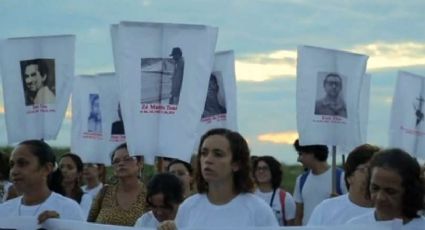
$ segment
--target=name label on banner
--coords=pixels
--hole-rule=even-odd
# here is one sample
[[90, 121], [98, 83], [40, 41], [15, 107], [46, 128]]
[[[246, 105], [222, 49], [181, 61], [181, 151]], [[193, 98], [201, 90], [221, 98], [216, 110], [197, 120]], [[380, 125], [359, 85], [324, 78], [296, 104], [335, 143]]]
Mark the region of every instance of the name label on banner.
[[175, 113], [177, 109], [177, 105], [171, 105], [153, 104], [141, 104], [141, 108], [140, 112], [142, 113], [146, 113], [165, 114], [175, 114]]
[[56, 111], [55, 108], [48, 107], [50, 106], [48, 105], [34, 104], [36, 105], [28, 106], [28, 108], [26, 112], [28, 114], [43, 112], [44, 113], [50, 112], [54, 112]]
[[201, 119], [201, 122], [208, 124], [212, 122], [213, 121], [225, 121], [226, 119], [226, 113], [222, 113], [224, 114], [219, 114], [206, 117]]
[[346, 119], [342, 117], [329, 115], [321, 115], [319, 119], [313, 119], [314, 122], [323, 123], [341, 124], [346, 124]]

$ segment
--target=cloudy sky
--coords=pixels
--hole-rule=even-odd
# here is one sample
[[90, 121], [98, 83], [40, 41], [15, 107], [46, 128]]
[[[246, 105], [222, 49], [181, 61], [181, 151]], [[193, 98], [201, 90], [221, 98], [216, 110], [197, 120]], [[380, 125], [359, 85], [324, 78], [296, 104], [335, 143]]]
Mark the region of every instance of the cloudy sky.
[[[70, 1], [42, 0], [0, 0], [0, 38], [63, 34], [73, 34], [77, 35], [76, 56], [76, 74], [90, 74], [114, 71], [113, 64], [109, 25], [121, 21], [144, 21], [201, 24], [217, 26], [220, 31], [216, 50], [234, 49], [236, 57], [236, 64], [239, 130], [248, 140], [253, 153], [257, 155], [268, 154], [273, 155], [290, 164], [295, 162], [296, 155], [291, 146], [297, 135], [295, 107], [295, 96], [297, 45], [311, 45], [354, 52], [369, 55], [368, 72], [372, 74], [370, 108], [368, 132], [368, 143], [387, 146], [390, 109], [398, 69], [425, 76], [425, 16], [423, 12], [425, 4], [422, 0], [401, 1], [397, 0], [358, 0], [354, 1], [342, 0], [181, 0], [118, 0], [113, 1], [101, 0], [74, 0]], [[57, 141], [50, 142], [54, 145], [68, 146], [70, 142], [70, 118], [66, 117]], [[0, 101], [0, 145], [7, 144], [4, 118], [3, 97]]]

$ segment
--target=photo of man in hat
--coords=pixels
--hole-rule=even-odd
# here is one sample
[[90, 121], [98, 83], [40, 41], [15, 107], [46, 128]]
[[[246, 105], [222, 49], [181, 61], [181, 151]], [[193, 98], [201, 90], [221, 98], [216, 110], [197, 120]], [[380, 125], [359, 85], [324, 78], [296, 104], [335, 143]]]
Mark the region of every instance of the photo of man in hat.
[[169, 101], [169, 104], [177, 105], [179, 102], [179, 98], [182, 85], [184, 69], [184, 60], [182, 56], [182, 50], [178, 47], [174, 47], [170, 55], [174, 61], [175, 66], [172, 78], [171, 93]]

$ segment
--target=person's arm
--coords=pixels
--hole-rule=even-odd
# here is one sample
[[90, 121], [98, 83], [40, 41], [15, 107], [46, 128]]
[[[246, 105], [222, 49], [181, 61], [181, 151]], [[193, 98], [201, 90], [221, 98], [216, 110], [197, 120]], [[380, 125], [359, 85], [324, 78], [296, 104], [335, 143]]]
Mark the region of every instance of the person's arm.
[[53, 210], [47, 210], [43, 212], [38, 216], [38, 224], [40, 224], [44, 223], [47, 219], [54, 218], [60, 218], [60, 217], [59, 213]]
[[303, 211], [304, 207], [303, 208], [303, 203], [296, 203], [296, 213], [294, 223], [295, 226], [302, 226], [303, 215]]

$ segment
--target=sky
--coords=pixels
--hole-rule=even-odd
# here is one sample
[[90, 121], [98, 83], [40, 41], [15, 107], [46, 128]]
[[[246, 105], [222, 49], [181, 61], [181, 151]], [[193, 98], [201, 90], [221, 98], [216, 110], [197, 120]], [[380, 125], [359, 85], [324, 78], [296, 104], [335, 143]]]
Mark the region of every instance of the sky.
[[[109, 25], [125, 21], [144, 21], [210, 25], [218, 27], [219, 31], [216, 51], [234, 49], [237, 82], [238, 124], [240, 133], [248, 140], [253, 155], [271, 155], [288, 164], [295, 164], [297, 155], [291, 145], [297, 137], [295, 97], [297, 47], [301, 45], [310, 45], [359, 53], [369, 56], [367, 72], [372, 74], [367, 142], [384, 147], [388, 145], [388, 131], [392, 99], [398, 70], [402, 70], [425, 76], [425, 16], [423, 12], [425, 5], [423, 0], [400, 1], [396, 0], [358, 0], [354, 1], [340, 0], [183, 0], [176, 1], [170, 0], [89, 0], [36, 0], [0, 0], [0, 38], [20, 37], [65, 34], [75, 34], [77, 38], [76, 47], [76, 74], [91, 74], [114, 71]], [[66, 116], [57, 140], [48, 142], [55, 146], [70, 146], [71, 116]], [[0, 104], [0, 145], [7, 145], [3, 100], [1, 95]]]

